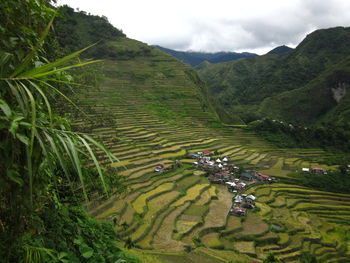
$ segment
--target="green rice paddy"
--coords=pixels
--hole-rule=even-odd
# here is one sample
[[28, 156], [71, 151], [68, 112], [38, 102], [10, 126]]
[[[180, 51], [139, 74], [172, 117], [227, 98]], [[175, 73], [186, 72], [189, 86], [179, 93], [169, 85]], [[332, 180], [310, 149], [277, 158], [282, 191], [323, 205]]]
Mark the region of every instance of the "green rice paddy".
[[[209, 181], [190, 164], [195, 160], [187, 158], [187, 153], [205, 150], [215, 152], [218, 157], [228, 156], [231, 161], [283, 180], [291, 172], [302, 167], [315, 166], [333, 168], [313, 161], [328, 154], [319, 149], [276, 149], [251, 133], [236, 127], [211, 128], [206, 125], [215, 115], [207, 108], [202, 93], [194, 83], [191, 69], [155, 49], [148, 57], [137, 57], [133, 60], [105, 61], [105, 83], [98, 89], [86, 89], [81, 99], [82, 107], [91, 107], [95, 110], [87, 114], [95, 138], [100, 140], [121, 160], [112, 165], [114, 172], [123, 176], [127, 191], [121, 195], [113, 195], [107, 200], [95, 200], [88, 205], [89, 212], [99, 220], [111, 222], [117, 218], [116, 230], [123, 241], [130, 237], [137, 247], [148, 250], [134, 249], [135, 254], [142, 256], [146, 262], [203, 262], [228, 262], [233, 259], [242, 262], [261, 260], [269, 253], [273, 253], [284, 262], [298, 262], [299, 255], [306, 250], [324, 262], [350, 262], [349, 236], [343, 234], [350, 230], [350, 195], [320, 191], [295, 185], [281, 183], [257, 185], [247, 191], [257, 197], [257, 209], [248, 212], [248, 217], [241, 218], [229, 215], [233, 196], [224, 185], [210, 185]], [[175, 164], [175, 160], [181, 160], [183, 165], [162, 173], [154, 172], [155, 166], [161, 163], [165, 166]], [[101, 125], [99, 118], [106, 115], [110, 118], [107, 124]], [[107, 164], [108, 158], [98, 151], [98, 158]], [[79, 125], [87, 123], [86, 116], [76, 120]], [[186, 246], [191, 246], [194, 250], [190, 253], [185, 252]]]

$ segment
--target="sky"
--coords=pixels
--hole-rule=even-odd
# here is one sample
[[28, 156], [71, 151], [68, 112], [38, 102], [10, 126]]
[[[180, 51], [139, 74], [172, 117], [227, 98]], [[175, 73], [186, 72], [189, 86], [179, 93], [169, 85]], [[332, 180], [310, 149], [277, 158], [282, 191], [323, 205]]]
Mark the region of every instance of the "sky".
[[58, 4], [66, 4], [74, 8], [96, 15], [104, 15], [116, 28], [120, 29], [130, 38], [136, 39], [151, 45], [158, 45], [172, 49], [187, 51], [216, 52], [220, 51], [251, 52], [259, 54], [263, 54], [280, 45], [297, 46], [306, 35], [317, 29], [339, 26], [350, 26], [350, 0], [205, 0], [69, 0], [58, 0]]

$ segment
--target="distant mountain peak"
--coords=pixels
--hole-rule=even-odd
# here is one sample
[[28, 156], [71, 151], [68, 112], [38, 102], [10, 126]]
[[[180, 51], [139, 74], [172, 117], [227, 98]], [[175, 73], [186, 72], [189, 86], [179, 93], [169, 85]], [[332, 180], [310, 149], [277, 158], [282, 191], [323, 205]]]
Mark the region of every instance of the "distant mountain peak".
[[279, 46], [273, 49], [266, 54], [281, 54], [289, 52], [295, 49], [289, 47], [285, 45], [281, 45], [283, 46]]
[[157, 48], [175, 57], [185, 63], [189, 65], [194, 67], [199, 65], [200, 64], [205, 61], [207, 61], [210, 63], [216, 63], [227, 62], [243, 58], [248, 58], [258, 56], [257, 54], [246, 52], [241, 53], [231, 52], [221, 52], [211, 53], [207, 52], [185, 51], [178, 51], [166, 48], [159, 46], [154, 46]]

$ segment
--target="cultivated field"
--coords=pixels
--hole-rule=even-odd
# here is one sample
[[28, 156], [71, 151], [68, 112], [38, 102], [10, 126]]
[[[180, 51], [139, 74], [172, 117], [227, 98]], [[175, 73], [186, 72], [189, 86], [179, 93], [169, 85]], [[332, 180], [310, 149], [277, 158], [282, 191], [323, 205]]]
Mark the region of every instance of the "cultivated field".
[[[109, 200], [90, 202], [89, 212], [100, 220], [116, 222], [115, 227], [119, 237], [123, 240], [131, 238], [137, 248], [147, 249], [144, 253], [172, 262], [248, 262], [265, 258], [268, 253], [273, 253], [284, 262], [295, 262], [304, 250], [316, 255], [323, 262], [350, 262], [349, 239], [350, 195], [318, 191], [293, 185], [279, 183], [254, 186], [247, 191], [256, 196], [258, 209], [248, 213], [247, 217], [241, 218], [228, 215], [233, 195], [222, 185], [210, 185], [209, 181], [190, 164], [194, 160], [187, 159], [186, 154], [193, 151], [208, 150], [215, 152], [216, 156], [226, 156], [237, 165], [247, 168], [252, 168], [279, 178], [287, 177], [289, 172], [305, 167], [317, 165], [313, 160], [326, 154], [321, 150], [289, 150], [277, 149], [260, 140], [255, 135], [238, 128], [224, 127], [213, 127], [210, 123], [215, 115], [204, 107], [205, 102], [194, 85], [188, 67], [157, 51], [153, 51], [153, 56], [115, 62], [107, 60], [104, 64], [106, 79], [100, 89], [87, 89], [80, 96], [80, 107], [87, 109], [89, 122], [96, 123], [92, 131], [120, 160], [111, 166], [125, 179], [126, 193], [112, 196]], [[160, 162], [166, 166], [173, 164], [178, 159], [184, 165], [161, 174], [153, 170]], [[107, 163], [109, 159], [100, 152], [98, 156], [100, 160]], [[86, 119], [76, 120], [77, 125], [85, 124]], [[105, 118], [105, 123], [99, 124], [100, 118]], [[189, 253], [184, 251], [194, 249]]]

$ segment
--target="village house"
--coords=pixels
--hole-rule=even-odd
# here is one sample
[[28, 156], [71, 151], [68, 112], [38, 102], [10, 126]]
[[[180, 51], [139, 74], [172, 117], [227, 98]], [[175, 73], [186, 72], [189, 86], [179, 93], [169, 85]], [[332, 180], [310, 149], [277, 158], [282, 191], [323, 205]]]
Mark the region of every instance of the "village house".
[[202, 154], [205, 156], [208, 156], [212, 154], [212, 152], [208, 150], [204, 150], [203, 152], [202, 150]]
[[246, 184], [241, 182], [241, 183], [236, 184], [233, 188], [232, 186], [232, 190], [240, 191], [240, 192], [244, 190], [246, 185]]
[[229, 212], [231, 214], [238, 216], [245, 216], [246, 214], [246, 209], [244, 208], [238, 207], [234, 207], [236, 208], [232, 208]]
[[242, 173], [240, 177], [242, 180], [251, 181], [254, 179], [256, 179], [255, 174], [254, 172], [246, 171]]
[[270, 183], [275, 182], [278, 180], [274, 177], [272, 177], [270, 176], [265, 174], [257, 173], [256, 178], [257, 180]]
[[247, 203], [248, 202], [249, 204], [253, 204], [254, 206], [256, 198], [255, 196], [250, 194], [251, 195], [247, 195], [245, 199]]
[[243, 201], [243, 197], [240, 195], [236, 195], [234, 198], [234, 202], [236, 206], [241, 204]]

